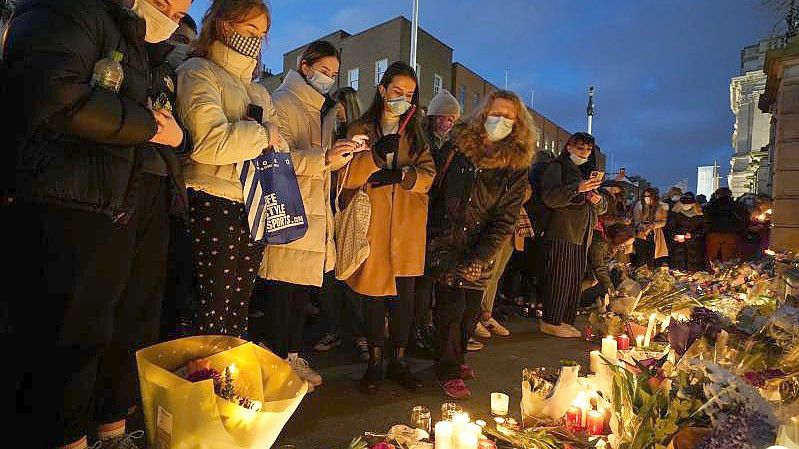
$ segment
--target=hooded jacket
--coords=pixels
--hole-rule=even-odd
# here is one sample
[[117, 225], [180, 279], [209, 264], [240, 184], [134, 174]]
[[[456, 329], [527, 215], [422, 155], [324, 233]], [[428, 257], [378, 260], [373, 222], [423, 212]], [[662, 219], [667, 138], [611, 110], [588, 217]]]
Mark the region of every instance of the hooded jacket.
[[[444, 146], [444, 160], [454, 150], [450, 164], [441, 174], [431, 194], [431, 214], [429, 222], [428, 272], [439, 281], [462, 288], [481, 290], [485, 289], [496, 261], [496, 256], [500, 248], [513, 234], [518, 217], [529, 187], [527, 176], [534, 152], [531, 146], [508, 139], [497, 142], [492, 149], [473, 143], [481, 140], [465, 125], [458, 125], [452, 132], [452, 144]], [[479, 279], [471, 281], [464, 279], [461, 274], [465, 268], [477, 264], [481, 274]], [[442, 165], [437, 170], [444, 170]]]

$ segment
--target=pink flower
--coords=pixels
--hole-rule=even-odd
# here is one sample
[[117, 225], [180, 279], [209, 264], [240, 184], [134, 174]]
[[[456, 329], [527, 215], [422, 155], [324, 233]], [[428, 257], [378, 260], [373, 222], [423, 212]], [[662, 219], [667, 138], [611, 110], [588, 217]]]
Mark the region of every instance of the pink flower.
[[395, 449], [395, 447], [393, 445], [386, 442], [381, 442], [376, 444], [371, 448], [374, 449]]

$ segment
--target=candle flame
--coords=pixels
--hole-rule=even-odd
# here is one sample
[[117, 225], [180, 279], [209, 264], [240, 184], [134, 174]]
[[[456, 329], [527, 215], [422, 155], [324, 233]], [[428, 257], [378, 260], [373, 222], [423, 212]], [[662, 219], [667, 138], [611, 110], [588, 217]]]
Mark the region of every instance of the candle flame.
[[770, 249], [767, 249], [763, 251], [765, 254], [771, 256], [775, 256], [776, 254], [776, 252]]
[[227, 367], [229, 371], [231, 376], [235, 376], [238, 372], [238, 370], [235, 364], [236, 363], [233, 363]]

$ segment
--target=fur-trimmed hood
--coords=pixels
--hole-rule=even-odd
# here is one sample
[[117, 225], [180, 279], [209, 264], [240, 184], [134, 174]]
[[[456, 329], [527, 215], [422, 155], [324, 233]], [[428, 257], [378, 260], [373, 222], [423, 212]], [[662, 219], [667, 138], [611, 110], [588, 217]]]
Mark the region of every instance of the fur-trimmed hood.
[[531, 142], [523, 142], [511, 139], [512, 135], [494, 144], [490, 152], [483, 142], [483, 134], [466, 124], [458, 124], [451, 132], [453, 142], [458, 149], [462, 153], [477, 167], [481, 169], [500, 169], [523, 170], [529, 169], [532, 163], [534, 152]]

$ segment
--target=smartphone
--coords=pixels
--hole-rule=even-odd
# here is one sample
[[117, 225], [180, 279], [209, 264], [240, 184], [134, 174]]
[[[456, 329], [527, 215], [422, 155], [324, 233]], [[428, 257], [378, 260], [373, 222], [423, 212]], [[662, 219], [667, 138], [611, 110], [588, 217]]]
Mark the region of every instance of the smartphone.
[[596, 178], [600, 181], [602, 181], [603, 180], [605, 176], [605, 172], [601, 171], [592, 171], [590, 175], [590, 178]]
[[263, 108], [260, 106], [252, 104], [249, 104], [247, 110], [247, 117], [253, 119], [259, 123], [263, 123]]

